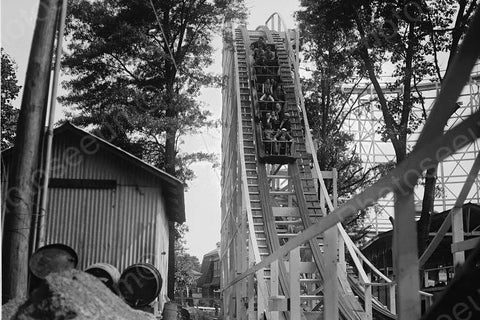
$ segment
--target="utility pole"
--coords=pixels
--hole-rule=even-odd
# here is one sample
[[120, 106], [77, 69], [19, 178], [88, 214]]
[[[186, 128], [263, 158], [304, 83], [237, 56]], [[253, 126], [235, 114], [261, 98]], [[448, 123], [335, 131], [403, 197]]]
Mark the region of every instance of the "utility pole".
[[23, 297], [27, 296], [29, 242], [30, 238], [32, 215], [35, 211], [34, 197], [37, 191], [41, 173], [38, 168], [41, 140], [45, 119], [54, 40], [57, 18], [61, 0], [41, 0], [39, 7], [27, 71], [20, 113], [17, 127], [15, 148], [10, 170], [9, 188], [7, 196], [3, 238], [2, 263], [3, 297], [5, 301], [18, 297]]

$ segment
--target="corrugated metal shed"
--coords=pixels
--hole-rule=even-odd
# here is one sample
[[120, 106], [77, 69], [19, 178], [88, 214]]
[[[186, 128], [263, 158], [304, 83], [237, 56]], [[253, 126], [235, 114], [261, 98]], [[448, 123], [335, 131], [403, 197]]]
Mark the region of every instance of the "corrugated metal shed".
[[146, 262], [154, 264], [159, 270], [164, 281], [162, 287], [161, 298], [166, 296], [168, 273], [169, 229], [169, 221], [185, 222], [183, 185], [179, 180], [148, 164], [104, 140], [100, 139], [69, 123], [66, 123], [54, 130], [52, 166], [50, 177], [47, 212], [45, 212], [46, 230], [46, 244], [61, 243], [69, 245], [79, 254], [79, 268], [83, 269], [94, 263], [102, 262], [114, 265], [121, 271], [133, 263]]
[[129, 265], [140, 262], [149, 262], [159, 266], [160, 262], [167, 259], [168, 247], [168, 220], [184, 222], [184, 208], [177, 203], [183, 203], [183, 187], [180, 181], [151, 166], [103, 140], [96, 137], [70, 124], [66, 123], [55, 130], [54, 139], [51, 178], [46, 225], [47, 243], [61, 242], [71, 246], [78, 252], [82, 268], [97, 262], [111, 263], [122, 270]]

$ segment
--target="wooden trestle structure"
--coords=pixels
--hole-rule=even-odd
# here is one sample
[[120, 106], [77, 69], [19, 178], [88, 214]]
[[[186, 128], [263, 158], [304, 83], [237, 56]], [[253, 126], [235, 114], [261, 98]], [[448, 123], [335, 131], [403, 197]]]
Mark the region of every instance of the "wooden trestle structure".
[[[366, 319], [418, 319], [420, 315], [420, 300], [424, 299], [428, 307], [431, 295], [419, 292], [418, 271], [412, 189], [423, 170], [443, 159], [480, 136], [480, 113], [476, 113], [459, 125], [443, 135], [442, 123], [448, 119], [451, 108], [446, 102], [456, 99], [478, 55], [479, 45], [471, 45], [468, 34], [461, 51], [470, 50], [467, 58], [463, 57], [462, 66], [450, 68], [456, 73], [445, 78], [445, 87], [433, 109], [416, 147], [406, 162], [401, 164], [388, 175], [366, 190], [338, 208], [336, 201], [336, 171], [326, 172], [320, 171], [313, 144], [303, 102], [298, 73], [298, 62], [292, 42], [298, 41], [298, 35], [285, 27], [277, 13], [270, 17], [271, 28], [262, 25], [254, 31], [228, 25], [224, 30], [223, 67], [224, 76], [223, 97], [222, 183], [221, 266], [224, 319]], [[340, 222], [371, 204], [389, 192], [395, 192], [397, 199], [395, 217], [395, 230], [397, 245], [394, 250], [397, 281], [393, 281], [384, 275], [366, 259], [348, 236]], [[291, 133], [293, 140], [291, 153], [276, 157], [272, 154], [265, 156], [264, 143], [258, 120], [266, 104], [258, 100], [257, 89], [265, 77], [275, 77], [283, 86], [286, 92], [284, 106], [292, 124]], [[278, 71], [264, 76], [255, 66], [249, 46], [261, 36], [275, 48], [278, 59]], [[372, 296], [372, 286], [388, 286], [390, 300], [386, 307]], [[329, 196], [323, 179], [333, 179], [334, 192]], [[347, 253], [353, 263], [347, 263], [345, 259]], [[474, 25], [479, 25], [478, 13]]]

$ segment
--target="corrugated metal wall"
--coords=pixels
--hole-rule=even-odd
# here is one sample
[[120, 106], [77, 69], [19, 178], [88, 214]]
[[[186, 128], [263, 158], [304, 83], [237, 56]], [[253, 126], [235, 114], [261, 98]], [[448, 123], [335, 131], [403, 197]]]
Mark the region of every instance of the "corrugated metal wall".
[[67, 133], [55, 137], [51, 178], [64, 179], [109, 179], [117, 181], [117, 187], [109, 189], [94, 189], [50, 188], [48, 208], [46, 215], [46, 243], [64, 243], [75, 249], [79, 256], [79, 268], [83, 269], [89, 265], [99, 262], [111, 263], [121, 271], [131, 264], [142, 262], [153, 263], [160, 271], [164, 280], [162, 294], [166, 286], [168, 258], [168, 226], [165, 211], [165, 205], [159, 179], [132, 165], [126, 160], [113, 156], [101, 149], [91, 153], [82, 150], [79, 138]]

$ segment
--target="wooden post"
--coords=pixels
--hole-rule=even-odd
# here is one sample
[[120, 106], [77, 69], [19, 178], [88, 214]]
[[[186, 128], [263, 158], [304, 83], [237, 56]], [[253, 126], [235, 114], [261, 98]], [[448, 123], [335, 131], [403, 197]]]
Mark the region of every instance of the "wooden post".
[[389, 296], [390, 312], [394, 314], [396, 314], [396, 284], [392, 282], [389, 286]]
[[[463, 215], [462, 206], [453, 208], [452, 213], [451, 219], [452, 223], [452, 244], [458, 243], [464, 241]], [[464, 251], [457, 251], [453, 253], [453, 263], [455, 270], [459, 266], [463, 265], [465, 261], [465, 256]]]
[[[246, 239], [247, 229], [246, 220], [247, 218], [245, 213], [241, 210], [238, 211], [241, 215], [241, 230], [239, 234], [240, 238], [240, 245], [242, 261], [242, 272], [248, 269], [248, 254], [246, 244]], [[244, 280], [246, 281], [242, 281], [241, 291], [242, 307], [242, 313], [243, 311], [242, 318], [246, 320], [248, 316], [247, 313], [247, 309], [245, 306], [246, 300], [248, 296], [247, 288], [248, 284], [248, 279]]]
[[268, 291], [266, 287], [265, 286], [264, 270], [263, 268], [256, 272], [257, 282], [257, 319], [261, 319], [263, 312], [267, 309], [268, 305], [266, 305], [264, 297], [268, 295]]
[[[344, 273], [346, 274], [345, 248], [345, 244], [344, 240], [342, 236], [341, 236], [336, 240], [338, 240], [337, 244], [338, 250], [338, 261], [339, 271]], [[333, 188], [333, 204], [334, 208], [337, 208], [338, 204], [338, 172], [336, 168], [332, 168]]]
[[248, 316], [248, 320], [255, 320], [257, 319], [257, 315], [255, 313], [254, 304], [255, 306], [255, 301], [254, 274], [252, 273], [248, 278], [248, 289], [247, 287], [248, 292], [247, 297], [248, 295], [248, 311], [247, 309]]
[[332, 170], [332, 174], [333, 192], [333, 207], [336, 208], [338, 207], [338, 172], [336, 168], [333, 168]]
[[395, 243], [394, 252], [395, 274], [398, 285], [398, 295], [397, 304], [399, 320], [404, 320], [419, 319], [421, 315], [419, 289], [419, 276], [417, 248], [417, 236], [416, 225], [414, 217], [414, 194], [412, 189], [404, 191], [395, 192], [395, 210], [394, 239]]
[[326, 272], [324, 282], [324, 309], [325, 314], [324, 318], [327, 319], [335, 320], [339, 319], [338, 284], [337, 260], [338, 238], [338, 231], [336, 226], [335, 226], [325, 231], [324, 236], [324, 241], [325, 253], [324, 251]]
[[[278, 284], [279, 271], [278, 260], [277, 260], [273, 262], [272, 262], [271, 266], [270, 279], [270, 296], [273, 297], [278, 296], [279, 282]], [[271, 311], [271, 320], [278, 320], [279, 318], [279, 312], [277, 311]], [[283, 260], [282, 263], [284, 263]]]
[[[241, 288], [241, 282], [236, 284], [235, 289], [236, 305], [235, 309], [236, 311], [236, 315], [235, 319], [240, 320], [242, 319], [243, 309], [242, 303]], [[240, 274], [242, 273], [237, 273]]]
[[300, 265], [300, 249], [301, 248], [297, 247], [289, 253], [289, 276], [290, 308], [290, 319], [292, 320], [301, 319], [301, 311], [300, 306], [301, 302], [300, 297], [300, 275], [299, 271]]
[[365, 298], [364, 302], [365, 314], [365, 320], [372, 320], [372, 293], [371, 276], [372, 275], [368, 274], [368, 278], [370, 281], [370, 283], [366, 283], [365, 286]]
[[54, 70], [50, 100], [50, 108], [48, 114], [48, 120], [45, 141], [45, 156], [43, 164], [43, 178], [41, 192], [40, 203], [38, 212], [36, 225], [37, 231], [34, 248], [35, 250], [45, 245], [46, 227], [46, 222], [44, 216], [47, 210], [48, 200], [48, 186], [51, 167], [51, 162], [53, 142], [53, 130], [57, 97], [57, 91], [61, 59], [63, 48], [62, 49], [64, 33], [67, 8], [67, 0], [61, 0], [62, 3], [60, 19], [58, 25], [58, 34], [56, 44], [55, 66]]
[[10, 179], [11, 184], [8, 191], [5, 219], [3, 243], [3, 296], [7, 299], [26, 296], [27, 292], [28, 264], [28, 257], [32, 215], [35, 211], [34, 204], [34, 196], [38, 188], [38, 161], [40, 153], [40, 145], [45, 118], [50, 74], [52, 60], [53, 42], [59, 4], [59, 0], [41, 0], [38, 13], [32, 44], [16, 134], [15, 152], [13, 158]]

